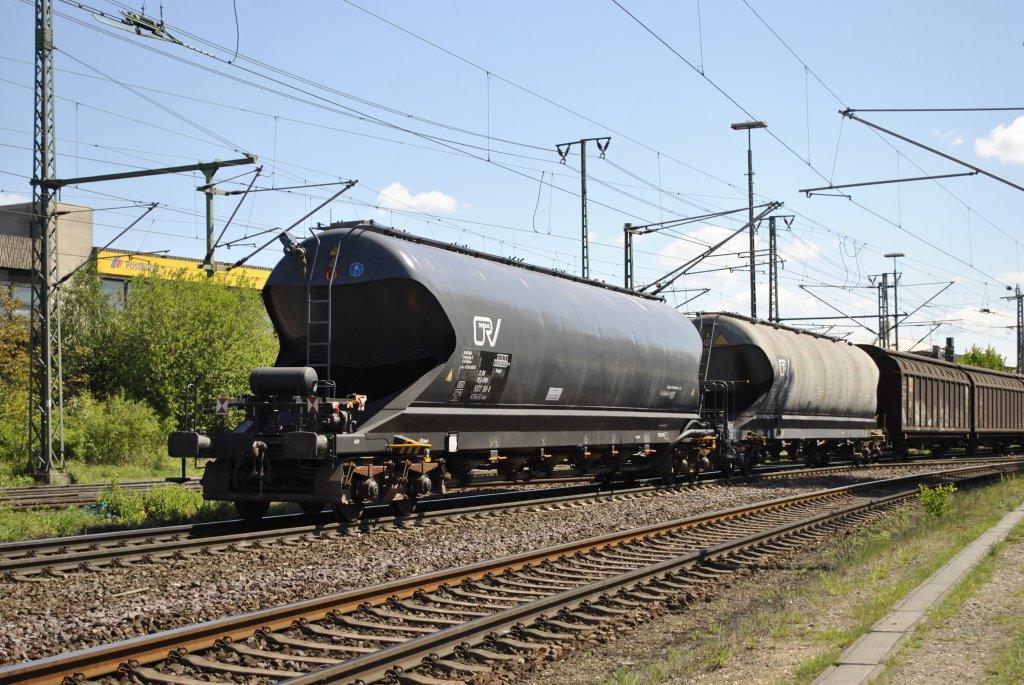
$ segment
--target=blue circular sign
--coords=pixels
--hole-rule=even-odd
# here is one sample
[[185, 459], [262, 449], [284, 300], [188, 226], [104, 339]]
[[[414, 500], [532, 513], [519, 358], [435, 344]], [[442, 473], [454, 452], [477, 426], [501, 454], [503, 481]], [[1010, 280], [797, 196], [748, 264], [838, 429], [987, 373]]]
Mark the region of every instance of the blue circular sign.
[[364, 272], [364, 265], [360, 262], [355, 262], [350, 265], [349, 270], [349, 275], [355, 278], [360, 277]]

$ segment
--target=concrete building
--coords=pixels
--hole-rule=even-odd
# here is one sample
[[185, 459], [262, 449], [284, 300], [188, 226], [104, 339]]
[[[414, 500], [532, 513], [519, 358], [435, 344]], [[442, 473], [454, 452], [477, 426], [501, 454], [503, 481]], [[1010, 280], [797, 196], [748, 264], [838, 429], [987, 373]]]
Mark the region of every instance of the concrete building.
[[[0, 205], [0, 288], [14, 287], [15, 297], [25, 304], [23, 312], [26, 316], [31, 293], [31, 277], [32, 259], [31, 228], [33, 208], [31, 203]], [[93, 210], [88, 207], [57, 202], [53, 208], [57, 215], [58, 247], [57, 263], [59, 276], [62, 277], [80, 266], [93, 256]]]

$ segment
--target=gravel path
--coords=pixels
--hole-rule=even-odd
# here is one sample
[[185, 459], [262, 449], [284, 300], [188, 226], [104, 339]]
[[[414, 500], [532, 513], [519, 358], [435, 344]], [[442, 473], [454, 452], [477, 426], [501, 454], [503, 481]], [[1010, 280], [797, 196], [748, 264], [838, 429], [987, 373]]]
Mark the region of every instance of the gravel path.
[[516, 511], [425, 526], [379, 530], [364, 534], [328, 534], [318, 538], [309, 537], [290, 544], [251, 545], [230, 553], [70, 574], [63, 578], [24, 582], [0, 581], [0, 666], [221, 617], [557, 544], [562, 542], [849, 483], [886, 477], [876, 469], [836, 476], [665, 491], [653, 496], [607, 499], [569, 505], [554, 511]]

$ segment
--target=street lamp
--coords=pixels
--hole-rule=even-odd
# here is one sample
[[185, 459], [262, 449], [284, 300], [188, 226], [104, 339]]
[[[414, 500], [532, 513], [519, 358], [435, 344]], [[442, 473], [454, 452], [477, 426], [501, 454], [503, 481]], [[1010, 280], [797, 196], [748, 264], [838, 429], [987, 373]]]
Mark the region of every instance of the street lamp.
[[884, 257], [893, 259], [893, 279], [894, 301], [894, 311], [893, 315], [894, 321], [895, 350], [899, 350], [898, 328], [899, 320], [898, 293], [898, 275], [896, 269], [896, 259], [906, 256], [901, 252], [884, 253]]
[[755, 262], [755, 232], [753, 208], [754, 204], [751, 136], [750, 131], [754, 129], [767, 128], [766, 121], [747, 121], [730, 124], [733, 130], [746, 130], [748, 134], [748, 148], [747, 152], [748, 172], [748, 198], [749, 246], [751, 318], [756, 318], [756, 285]]

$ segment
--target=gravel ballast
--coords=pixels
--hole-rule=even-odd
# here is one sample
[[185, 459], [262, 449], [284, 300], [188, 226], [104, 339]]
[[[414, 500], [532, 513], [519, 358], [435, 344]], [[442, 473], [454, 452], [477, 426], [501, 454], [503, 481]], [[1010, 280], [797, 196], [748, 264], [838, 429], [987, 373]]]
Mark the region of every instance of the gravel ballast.
[[512, 510], [491, 515], [447, 520], [442, 524], [375, 529], [368, 533], [328, 534], [285, 543], [246, 546], [232, 552], [70, 574], [62, 578], [44, 578], [31, 582], [0, 580], [0, 626], [0, 665], [7, 665], [195, 623], [558, 544], [562, 542], [856, 482], [887, 477], [885, 470], [871, 469], [836, 476], [665, 490], [647, 496], [602, 498], [544, 510]]

